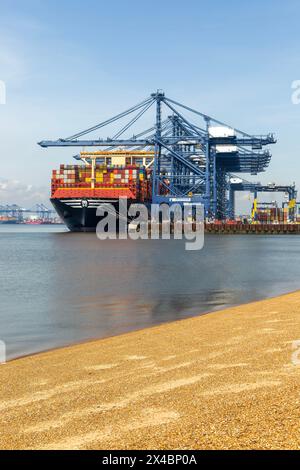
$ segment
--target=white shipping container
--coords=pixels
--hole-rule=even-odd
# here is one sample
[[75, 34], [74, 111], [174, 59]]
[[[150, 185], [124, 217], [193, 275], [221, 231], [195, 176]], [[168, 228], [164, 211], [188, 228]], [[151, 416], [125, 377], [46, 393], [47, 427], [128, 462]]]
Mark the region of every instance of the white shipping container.
[[233, 184], [238, 184], [242, 183], [243, 180], [240, 178], [230, 178], [230, 183]]
[[217, 137], [215, 138], [222, 137], [231, 137], [235, 136], [235, 130], [231, 128], [223, 126], [213, 126], [209, 128], [209, 133], [211, 137]]
[[236, 153], [237, 151], [237, 146], [221, 145], [217, 145], [216, 148], [216, 152], [219, 153]]

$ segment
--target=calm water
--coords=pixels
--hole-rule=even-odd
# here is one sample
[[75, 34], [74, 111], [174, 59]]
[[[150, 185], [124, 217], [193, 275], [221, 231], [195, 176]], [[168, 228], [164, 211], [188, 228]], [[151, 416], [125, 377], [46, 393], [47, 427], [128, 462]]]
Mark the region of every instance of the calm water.
[[1, 296], [0, 319], [0, 339], [6, 341], [9, 359], [18, 356], [89, 339], [119, 334], [127, 331], [191, 316], [241, 303], [287, 292], [300, 288], [300, 236], [206, 236], [204, 250], [197, 252], [186, 252], [182, 241], [98, 241], [94, 234], [74, 234], [67, 232], [61, 227], [17, 227], [0, 226], [0, 290]]

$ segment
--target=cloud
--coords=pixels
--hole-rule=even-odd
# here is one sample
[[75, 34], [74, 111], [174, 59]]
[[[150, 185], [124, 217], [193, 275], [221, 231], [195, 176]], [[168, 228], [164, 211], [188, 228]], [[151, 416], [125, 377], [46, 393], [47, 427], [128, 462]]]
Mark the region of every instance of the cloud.
[[40, 203], [49, 204], [49, 192], [48, 188], [41, 186], [41, 187], [23, 183], [19, 181], [14, 179], [12, 180], [0, 178], [0, 205], [12, 204], [16, 204], [29, 208], [36, 203]]

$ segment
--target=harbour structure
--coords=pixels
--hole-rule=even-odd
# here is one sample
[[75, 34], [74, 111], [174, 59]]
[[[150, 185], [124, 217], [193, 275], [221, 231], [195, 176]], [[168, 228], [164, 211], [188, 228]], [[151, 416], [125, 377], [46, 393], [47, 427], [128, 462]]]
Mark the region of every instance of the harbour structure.
[[[244, 179], [236, 177], [235, 175], [231, 175], [229, 185], [229, 194], [228, 217], [229, 219], [234, 220], [236, 215], [235, 212], [235, 193], [238, 191], [245, 191], [253, 194], [254, 198], [251, 217], [252, 221], [256, 221], [260, 210], [264, 210], [268, 203], [258, 202], [258, 193], [284, 193], [287, 200], [283, 203], [283, 209], [286, 209], [286, 219], [292, 222], [296, 222], [297, 212], [297, 192], [295, 184], [287, 185], [281, 185], [274, 183], [270, 183], [266, 185], [256, 182], [250, 182]], [[265, 205], [264, 209], [262, 209], [262, 205]]]
[[[96, 147], [110, 159], [110, 152], [118, 151], [129, 154], [136, 152], [152, 152], [153, 158], [147, 163], [139, 166], [147, 171], [147, 178], [151, 183], [151, 194], [147, 193], [153, 203], [203, 203], [207, 220], [224, 220], [228, 217], [229, 195], [229, 185], [231, 173], [256, 175], [265, 171], [272, 159], [268, 146], [276, 143], [274, 135], [270, 133], [263, 135], [252, 135], [231, 126], [192, 108], [167, 97], [163, 91], [159, 90], [144, 101], [109, 119], [69, 137], [55, 140], [44, 140], [38, 143], [42, 148], [55, 147]], [[104, 196], [99, 197], [96, 192], [103, 188], [100, 181], [96, 181], [97, 166], [103, 164], [101, 153], [83, 152], [78, 158], [84, 161], [91, 174], [89, 188], [73, 193], [77, 203], [85, 205], [85, 213], [100, 204]], [[116, 126], [119, 121], [123, 122], [110, 138], [86, 137], [111, 125]], [[140, 128], [132, 134], [127, 135], [153, 109], [155, 115], [153, 124], [145, 130]], [[72, 202], [72, 198], [63, 192], [61, 198], [53, 198], [61, 203], [67, 200]], [[70, 188], [65, 184], [60, 188], [72, 190], [72, 182]], [[115, 169], [122, 167], [124, 165], [115, 165]], [[113, 198], [119, 193], [115, 190]], [[124, 118], [130, 119], [124, 124]], [[86, 206], [86, 199], [91, 206]], [[125, 160], [125, 172], [127, 164]], [[72, 171], [78, 171], [75, 167]], [[78, 184], [79, 180], [73, 183]]]
[[27, 220], [31, 216], [35, 217], [38, 220], [45, 223], [53, 221], [56, 217], [56, 213], [53, 209], [49, 209], [45, 204], [36, 204], [32, 207], [27, 209], [16, 204], [8, 204], [4, 205], [0, 205], [0, 219], [5, 223], [21, 223]]

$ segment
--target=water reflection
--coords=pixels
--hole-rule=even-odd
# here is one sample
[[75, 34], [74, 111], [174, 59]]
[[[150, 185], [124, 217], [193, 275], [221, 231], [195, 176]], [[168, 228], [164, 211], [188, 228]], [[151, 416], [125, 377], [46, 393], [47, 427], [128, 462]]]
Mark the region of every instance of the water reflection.
[[92, 338], [108, 336], [165, 322], [175, 320], [274, 295], [299, 288], [300, 263], [298, 258], [300, 238], [295, 236], [206, 236], [204, 249], [198, 252], [185, 252], [183, 241], [115, 241], [101, 242], [92, 234], [48, 233], [44, 232], [16, 233], [0, 232], [0, 268], [1, 288], [0, 339], [6, 340], [9, 358]]

